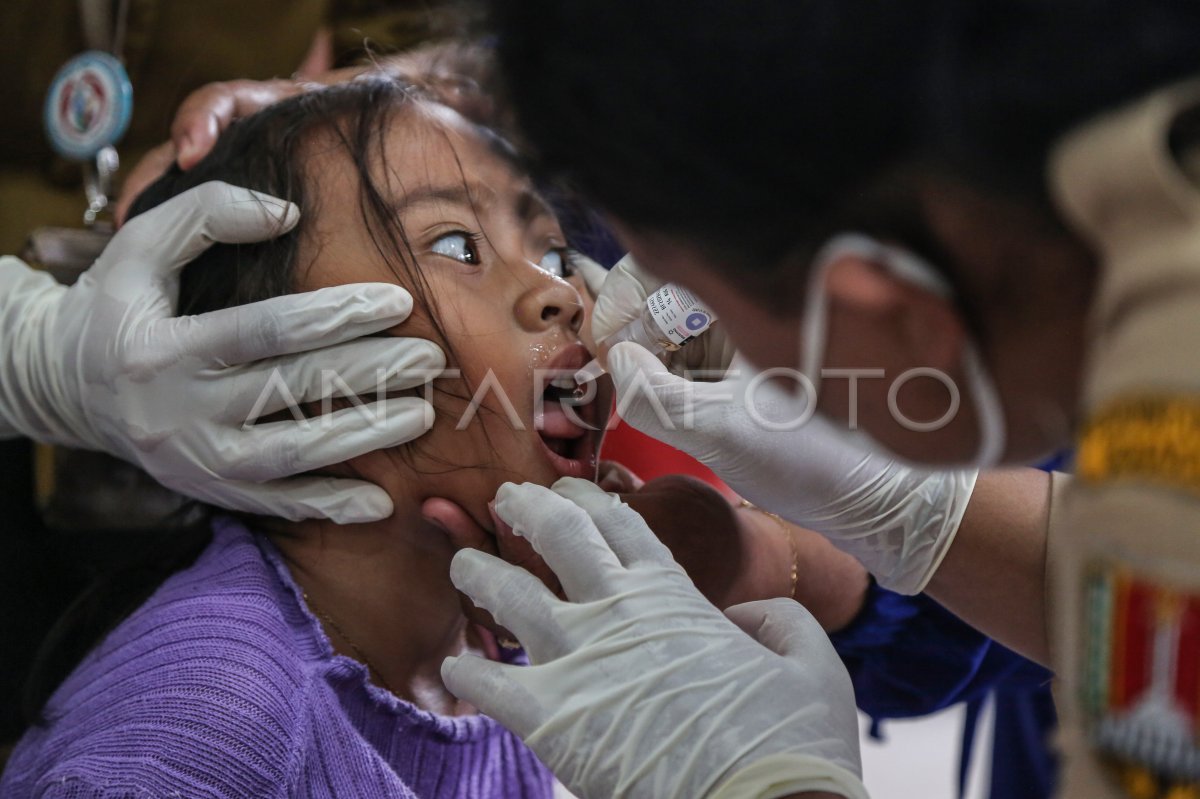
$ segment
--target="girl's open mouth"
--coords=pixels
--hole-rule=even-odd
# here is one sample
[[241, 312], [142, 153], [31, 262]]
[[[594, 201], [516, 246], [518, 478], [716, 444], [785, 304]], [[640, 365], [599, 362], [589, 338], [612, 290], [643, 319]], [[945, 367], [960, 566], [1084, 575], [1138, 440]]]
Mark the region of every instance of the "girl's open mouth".
[[535, 409], [534, 418], [536, 432], [548, 459], [560, 475], [591, 479], [595, 476], [598, 459], [597, 447], [602, 427], [601, 414], [608, 408], [601, 403], [610, 401], [609, 384], [597, 381], [582, 387], [576, 385], [573, 376], [574, 372], [590, 359], [590, 353], [580, 345], [571, 345], [555, 358], [547, 375], [540, 398], [540, 407]]

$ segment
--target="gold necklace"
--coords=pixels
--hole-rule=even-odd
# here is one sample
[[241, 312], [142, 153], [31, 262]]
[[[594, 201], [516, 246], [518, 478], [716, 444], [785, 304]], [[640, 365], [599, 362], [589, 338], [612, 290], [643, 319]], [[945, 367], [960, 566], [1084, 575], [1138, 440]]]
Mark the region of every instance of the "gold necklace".
[[344, 631], [331, 616], [319, 609], [309, 597], [306, 591], [302, 591], [302, 596], [305, 602], [317, 618], [332, 629], [349, 647], [357, 660], [367, 667], [369, 675], [373, 674], [381, 686], [390, 693], [396, 695], [378, 668], [374, 667], [363, 651]]

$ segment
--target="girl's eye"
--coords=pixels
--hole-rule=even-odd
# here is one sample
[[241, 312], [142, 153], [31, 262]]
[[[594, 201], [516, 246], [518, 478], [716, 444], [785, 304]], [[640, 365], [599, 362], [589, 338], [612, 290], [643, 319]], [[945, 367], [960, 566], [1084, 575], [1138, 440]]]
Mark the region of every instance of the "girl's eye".
[[569, 251], [564, 248], [555, 248], [546, 253], [538, 265], [542, 269], [555, 276], [565, 278], [575, 273], [571, 265]]
[[444, 235], [435, 240], [432, 246], [432, 252], [441, 255], [469, 264], [478, 264], [480, 260], [473, 236], [464, 232], [452, 232]]

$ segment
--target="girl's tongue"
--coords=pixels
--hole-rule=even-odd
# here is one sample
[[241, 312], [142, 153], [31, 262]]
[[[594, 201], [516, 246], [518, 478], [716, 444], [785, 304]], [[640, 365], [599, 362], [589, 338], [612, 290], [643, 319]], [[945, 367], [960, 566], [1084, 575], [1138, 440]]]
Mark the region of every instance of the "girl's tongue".
[[577, 438], [583, 436], [586, 432], [575, 408], [565, 408], [559, 401], [547, 399], [543, 407], [539, 431], [543, 437], [554, 438]]

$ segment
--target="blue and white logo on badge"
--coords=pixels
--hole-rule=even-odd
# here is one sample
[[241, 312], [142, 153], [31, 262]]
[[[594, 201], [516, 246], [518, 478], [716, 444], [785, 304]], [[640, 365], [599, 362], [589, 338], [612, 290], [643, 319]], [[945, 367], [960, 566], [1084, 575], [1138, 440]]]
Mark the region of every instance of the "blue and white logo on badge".
[[685, 323], [686, 327], [691, 331], [696, 331], [700, 330], [709, 324], [710, 317], [706, 314], [701, 312], [694, 312], [686, 318]]
[[132, 85], [122, 64], [110, 54], [98, 51], [89, 51], [76, 56], [64, 65], [55, 76], [47, 95], [44, 110], [44, 123], [49, 142], [60, 155], [73, 160], [84, 161], [91, 159], [102, 149], [118, 142], [127, 130], [131, 116], [133, 97]]

